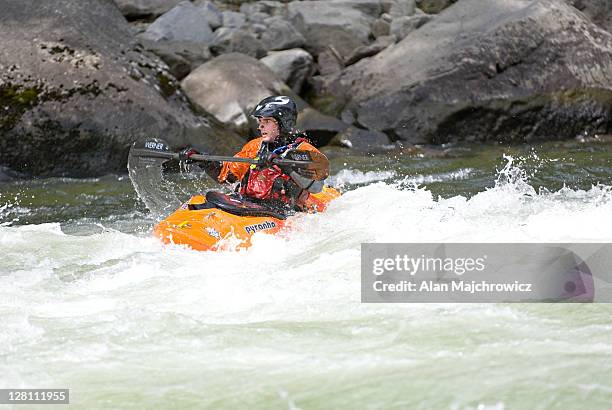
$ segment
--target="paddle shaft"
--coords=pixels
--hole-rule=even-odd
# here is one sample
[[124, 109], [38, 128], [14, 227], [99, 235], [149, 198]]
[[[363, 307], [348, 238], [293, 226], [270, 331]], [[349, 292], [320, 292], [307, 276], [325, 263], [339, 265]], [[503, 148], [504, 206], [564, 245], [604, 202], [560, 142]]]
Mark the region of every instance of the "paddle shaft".
[[[194, 154], [189, 157], [190, 160], [199, 161], [212, 161], [235, 162], [254, 164], [259, 164], [262, 163], [258, 160], [250, 158], [246, 158], [203, 154]], [[179, 159], [179, 154], [166, 151], [159, 151], [151, 149], [132, 148], [131, 153], [136, 156], [160, 158], [164, 158], [169, 160], [174, 159]], [[276, 165], [289, 165], [301, 168], [307, 168], [313, 163], [310, 161], [298, 161], [279, 158], [275, 158], [271, 162]]]

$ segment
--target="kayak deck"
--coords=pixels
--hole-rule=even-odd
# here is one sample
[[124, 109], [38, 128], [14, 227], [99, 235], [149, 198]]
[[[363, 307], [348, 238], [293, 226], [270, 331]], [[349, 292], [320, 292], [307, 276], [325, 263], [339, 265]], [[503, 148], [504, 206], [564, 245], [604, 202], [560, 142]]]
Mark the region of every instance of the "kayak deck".
[[[251, 243], [251, 236], [257, 232], [263, 232], [271, 234], [277, 233], [286, 226], [287, 221], [283, 215], [256, 205], [250, 204], [246, 206], [239, 200], [217, 192], [210, 192], [206, 196], [196, 195], [157, 225], [154, 230], [154, 234], [167, 244], [175, 244], [186, 245], [195, 250], [218, 250], [220, 246], [239, 249], [248, 247]], [[326, 187], [320, 194], [311, 194], [305, 206], [311, 212], [319, 212], [324, 211], [330, 201], [340, 196], [339, 192], [332, 188]], [[233, 208], [231, 202], [235, 202]]]

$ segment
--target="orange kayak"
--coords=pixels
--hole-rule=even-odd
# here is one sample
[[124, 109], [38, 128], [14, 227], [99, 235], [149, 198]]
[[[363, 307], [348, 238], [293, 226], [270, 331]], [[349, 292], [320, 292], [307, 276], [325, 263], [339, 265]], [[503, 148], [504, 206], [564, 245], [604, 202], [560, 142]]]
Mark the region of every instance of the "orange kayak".
[[[217, 250], [224, 245], [233, 248], [245, 248], [249, 246], [252, 235], [258, 232], [273, 234], [278, 232], [286, 226], [287, 220], [285, 215], [260, 205], [239, 198], [233, 195], [227, 195], [219, 192], [211, 191], [204, 195], [196, 195], [157, 225], [154, 230], [154, 234], [167, 244], [175, 244], [186, 245], [195, 250]], [[329, 202], [341, 195], [338, 191], [330, 187], [325, 187], [321, 193], [310, 195], [306, 205], [309, 212], [321, 212], [325, 210]]]

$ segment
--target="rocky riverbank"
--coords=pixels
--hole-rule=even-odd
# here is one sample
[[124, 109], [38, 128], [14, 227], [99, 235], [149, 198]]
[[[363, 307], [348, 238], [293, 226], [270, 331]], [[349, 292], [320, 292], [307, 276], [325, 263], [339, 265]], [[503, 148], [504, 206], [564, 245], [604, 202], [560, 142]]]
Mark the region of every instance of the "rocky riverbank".
[[612, 133], [612, 7], [607, 0], [332, 0], [291, 1], [187, 0], [56, 0], [50, 3], [33, 0], [5, 0], [0, 18], [0, 165], [3, 175], [59, 175], [84, 176], [123, 171], [130, 142], [148, 136], [162, 137], [176, 147], [198, 143], [212, 152], [232, 153], [252, 134], [253, 123], [248, 115], [257, 101], [271, 94], [288, 94], [297, 99], [301, 111], [299, 125], [319, 145], [335, 144], [353, 150], [376, 153], [398, 146], [466, 141], [523, 142]]

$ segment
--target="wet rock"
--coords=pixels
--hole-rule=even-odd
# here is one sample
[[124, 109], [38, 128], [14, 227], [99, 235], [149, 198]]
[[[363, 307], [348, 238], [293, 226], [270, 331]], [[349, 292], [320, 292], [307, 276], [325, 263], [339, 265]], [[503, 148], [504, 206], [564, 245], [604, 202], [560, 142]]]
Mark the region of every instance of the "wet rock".
[[156, 17], [168, 11], [178, 4], [182, 0], [113, 0], [117, 5], [125, 17], [130, 20], [142, 18]]
[[327, 112], [342, 112], [343, 116], [361, 127], [384, 132], [395, 140], [402, 140], [414, 143], [458, 141], [526, 141], [571, 138], [585, 131], [589, 134], [609, 132], [612, 122], [612, 35], [601, 30], [570, 6], [558, 0], [541, 0], [530, 2], [519, 0], [461, 0], [401, 42], [371, 58], [363, 60], [347, 68], [333, 79], [325, 92], [317, 97], [321, 100], [332, 100]]
[[306, 79], [313, 73], [314, 65], [312, 56], [304, 50], [300, 48], [281, 51], [271, 52], [265, 57], [259, 60], [267, 66], [296, 93], [299, 93]]
[[406, 16], [395, 18], [392, 22], [390, 28], [390, 34], [394, 36], [398, 41], [401, 40], [411, 33], [430, 21], [434, 17], [427, 14], [418, 14], [413, 16]]
[[384, 50], [386, 48], [395, 43], [395, 36], [381, 36], [374, 42], [372, 44], [360, 47], [354, 50], [352, 54], [347, 58], [345, 62], [345, 66], [351, 65], [364, 58], [373, 56]]
[[289, 22], [279, 17], [272, 17], [264, 20], [265, 30], [261, 33], [261, 37], [260, 39], [268, 50], [283, 50], [302, 47], [305, 43], [305, 39], [299, 31]]
[[177, 89], [178, 84], [159, 59], [130, 43], [132, 37], [129, 25], [113, 3], [94, 0], [56, 0], [48, 3], [35, 0], [4, 0], [0, 20], [0, 105], [3, 114], [0, 118], [0, 164], [31, 175], [57, 175], [86, 176], [125, 171], [127, 153], [132, 141], [151, 136], [163, 137], [176, 147], [199, 140], [211, 149], [220, 147], [233, 135], [220, 129], [211, 117], [196, 116], [191, 112], [188, 102]]
[[344, 57], [351, 53], [354, 49], [369, 42], [370, 27], [376, 18], [364, 12], [361, 2], [341, 1], [320, 1], [294, 1], [288, 4], [288, 18], [306, 40], [305, 48], [313, 55], [317, 55], [331, 45]]
[[358, 152], [375, 154], [387, 151], [394, 148], [387, 135], [381, 132], [361, 129], [352, 126], [337, 134], [329, 144], [345, 147]]
[[213, 33], [208, 24], [208, 19], [205, 10], [192, 4], [188, 1], [182, 1], [175, 7], [155, 20], [149, 27], [142, 36], [145, 39], [153, 41], [186, 41], [198, 43], [210, 43], [213, 37]]
[[236, 29], [238, 28], [221, 27], [215, 31], [214, 38], [210, 47], [210, 50], [216, 55], [231, 53], [241, 53], [256, 58], [263, 58], [267, 53], [266, 48], [262, 42], [256, 38], [254, 34], [242, 28]]
[[297, 126], [298, 129], [306, 131], [309, 137], [313, 143], [318, 146], [323, 146], [329, 144], [336, 134], [345, 130], [348, 126], [348, 125], [334, 117], [322, 114], [322, 113], [311, 107], [305, 107], [300, 113], [298, 117]]

